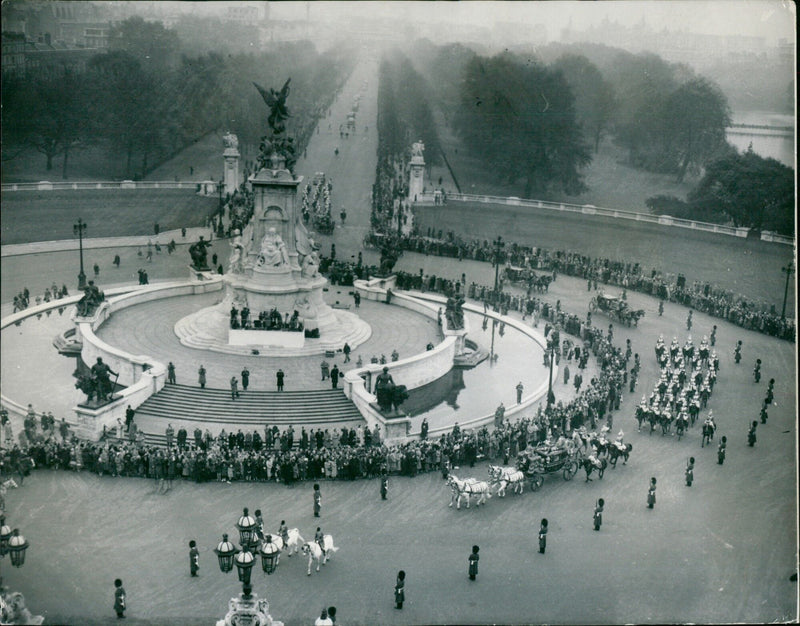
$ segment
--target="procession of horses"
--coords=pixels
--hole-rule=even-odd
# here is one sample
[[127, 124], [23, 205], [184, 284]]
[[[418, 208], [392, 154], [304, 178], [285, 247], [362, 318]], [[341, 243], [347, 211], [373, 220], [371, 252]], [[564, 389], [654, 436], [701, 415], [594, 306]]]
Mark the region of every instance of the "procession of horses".
[[608, 427], [604, 427], [599, 433], [589, 432], [584, 428], [575, 430], [571, 439], [561, 437], [555, 442], [546, 441], [537, 446], [527, 448], [519, 453], [514, 466], [488, 465], [488, 480], [480, 480], [474, 477], [461, 479], [451, 471], [446, 478], [451, 492], [449, 507], [455, 506], [459, 510], [463, 499], [468, 510], [474, 496], [477, 506], [485, 503], [494, 495], [503, 498], [509, 490], [515, 494], [523, 494], [526, 483], [531, 491], [538, 491], [543, 484], [546, 476], [552, 474], [561, 474], [564, 481], [571, 481], [580, 468], [584, 469], [587, 483], [595, 471], [601, 480], [608, 465], [615, 468], [619, 459], [623, 458], [623, 465], [627, 463], [633, 448], [632, 444], [624, 442], [622, 431], [614, 442], [607, 438]]

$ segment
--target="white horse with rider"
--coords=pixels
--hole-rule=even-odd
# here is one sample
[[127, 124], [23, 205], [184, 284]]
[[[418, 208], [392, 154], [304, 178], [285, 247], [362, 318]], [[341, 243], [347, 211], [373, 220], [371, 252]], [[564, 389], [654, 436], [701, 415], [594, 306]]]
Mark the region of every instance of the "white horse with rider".
[[301, 550], [303, 554], [309, 556], [307, 575], [311, 575], [312, 562], [316, 561], [316, 571], [320, 572], [320, 564], [324, 565], [339, 548], [334, 545], [332, 535], [326, 534], [323, 539], [324, 550], [317, 542], [307, 542], [303, 543]]
[[477, 506], [485, 503], [491, 496], [490, 486], [488, 482], [482, 481], [472, 478], [461, 480], [456, 476], [451, 474], [448, 480], [454, 493], [449, 506], [451, 507], [454, 499], [456, 502], [456, 508], [460, 510], [461, 497], [466, 497], [467, 504], [465, 508], [469, 509], [470, 505], [470, 497], [474, 495], [478, 496]]
[[494, 483], [499, 485], [497, 492], [498, 497], [504, 497], [508, 485], [513, 486], [513, 493], [520, 494], [523, 492], [525, 476], [523, 472], [513, 467], [506, 467], [490, 465], [488, 471]]
[[277, 546], [279, 550], [276, 564], [279, 563], [281, 553], [285, 550], [288, 557], [299, 552], [301, 546], [305, 543], [303, 538], [300, 534], [298, 528], [292, 528], [287, 531], [287, 538], [286, 542], [279, 534], [272, 534], [272, 542]]

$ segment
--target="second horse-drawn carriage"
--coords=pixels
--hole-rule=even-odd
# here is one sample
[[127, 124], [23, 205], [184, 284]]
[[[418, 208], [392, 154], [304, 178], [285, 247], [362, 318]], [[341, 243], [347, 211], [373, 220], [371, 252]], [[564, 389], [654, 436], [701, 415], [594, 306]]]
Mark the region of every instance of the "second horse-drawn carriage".
[[645, 314], [644, 310], [634, 310], [629, 307], [627, 301], [617, 296], [612, 296], [601, 292], [590, 301], [590, 310], [593, 312], [599, 311], [604, 313], [610, 317], [628, 326], [638, 326], [638, 322]]

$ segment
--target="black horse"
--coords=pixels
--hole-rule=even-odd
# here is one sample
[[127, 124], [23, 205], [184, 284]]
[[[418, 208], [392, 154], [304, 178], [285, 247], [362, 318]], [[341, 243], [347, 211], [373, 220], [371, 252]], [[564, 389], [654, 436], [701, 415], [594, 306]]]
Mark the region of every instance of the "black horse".
[[607, 463], [606, 459], [598, 459], [600, 465], [598, 468], [588, 457], [584, 457], [580, 462], [582, 466], [586, 473], [586, 482], [593, 480], [590, 477], [593, 470], [597, 470], [599, 478], [602, 479], [606, 468], [608, 463]]
[[679, 441], [685, 433], [688, 426], [688, 419], [684, 416], [679, 416], [676, 421], [676, 431]]
[[616, 445], [612, 444], [608, 446], [609, 460], [610, 465], [615, 469], [619, 457], [623, 457], [623, 465], [626, 464], [633, 447], [630, 443], [624, 444], [624, 451], [619, 449]]
[[650, 425], [650, 430], [649, 434], [652, 435], [656, 427], [659, 422], [659, 418], [658, 414], [654, 411], [650, 411], [648, 416], [648, 420]]

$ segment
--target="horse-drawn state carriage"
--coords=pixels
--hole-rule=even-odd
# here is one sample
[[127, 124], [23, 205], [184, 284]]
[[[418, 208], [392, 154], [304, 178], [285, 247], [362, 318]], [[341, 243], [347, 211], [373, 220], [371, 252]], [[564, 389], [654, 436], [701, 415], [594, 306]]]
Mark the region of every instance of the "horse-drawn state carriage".
[[524, 473], [529, 482], [530, 487], [532, 491], [537, 491], [543, 484], [545, 475], [561, 471], [565, 481], [571, 480], [577, 472], [579, 466], [575, 454], [566, 447], [544, 446], [537, 447], [520, 453], [517, 460], [517, 468]]
[[513, 285], [529, 287], [540, 293], [547, 291], [550, 283], [552, 280], [552, 276], [545, 274], [538, 275], [532, 269], [508, 265], [504, 269], [504, 280]]
[[634, 310], [630, 308], [627, 302], [620, 297], [608, 295], [601, 292], [591, 299], [590, 306], [590, 310], [593, 312], [599, 311], [604, 313], [609, 317], [623, 323], [627, 326], [638, 326], [638, 322], [645, 314], [644, 309]]

